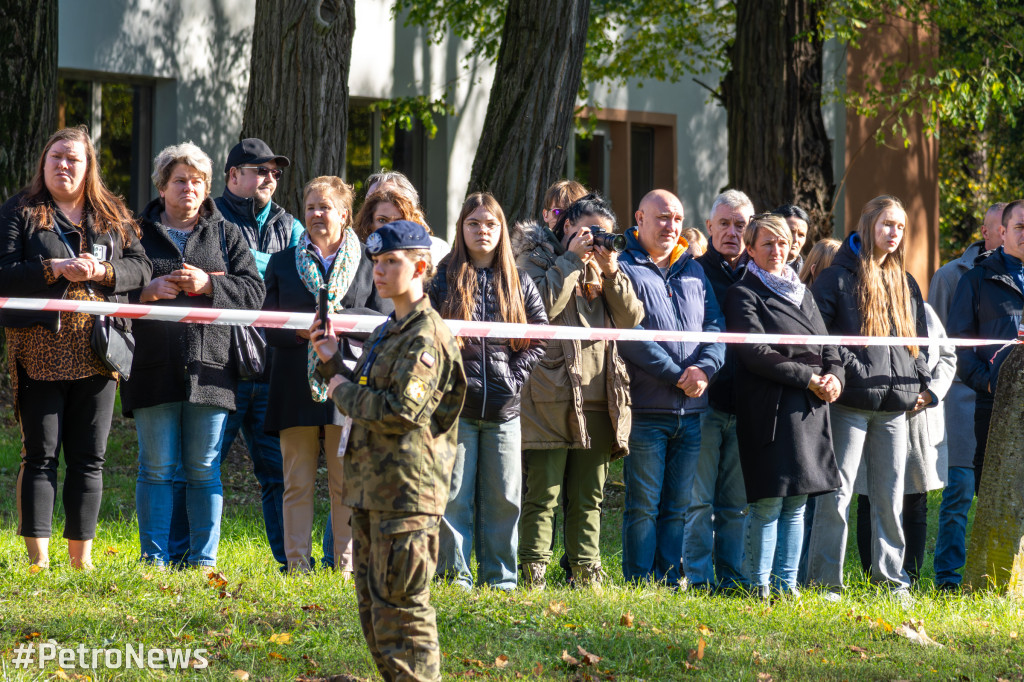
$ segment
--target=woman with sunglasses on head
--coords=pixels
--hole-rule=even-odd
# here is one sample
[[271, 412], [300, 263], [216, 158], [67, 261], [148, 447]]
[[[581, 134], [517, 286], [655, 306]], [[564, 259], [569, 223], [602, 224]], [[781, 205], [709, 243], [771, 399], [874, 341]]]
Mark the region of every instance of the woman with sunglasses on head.
[[[906, 598], [909, 582], [904, 567], [905, 539], [900, 519], [903, 505], [908, 441], [906, 412], [934, 405], [938, 401], [929, 388], [931, 373], [917, 345], [838, 346], [845, 370], [844, 392], [830, 408], [834, 449], [841, 476], [841, 489], [817, 498], [808, 552], [808, 582], [827, 589], [834, 600], [844, 587], [843, 570], [848, 531], [848, 514], [858, 468], [865, 467], [867, 490], [872, 502], [871, 524], [872, 546], [871, 581], [889, 587], [900, 600]], [[915, 337], [928, 335], [923, 301], [917, 284], [905, 268], [907, 214], [898, 198], [884, 194], [870, 201], [863, 207], [857, 230], [844, 240], [831, 266], [818, 275], [811, 289], [829, 334], [848, 336]]]
[[[6, 332], [8, 366], [12, 383], [15, 415], [21, 427], [23, 445], [17, 485], [18, 533], [23, 537], [33, 570], [47, 568], [60, 453], [66, 466], [62, 496], [65, 517], [64, 534], [73, 568], [92, 568], [91, 549], [95, 535], [103, 485], [102, 471], [115, 400], [117, 375], [102, 362], [91, 343], [97, 318], [83, 313], [3, 310], [0, 321]], [[100, 176], [98, 156], [84, 126], [59, 130], [46, 142], [29, 186], [6, 202], [0, 212], [0, 288], [5, 296], [96, 301], [126, 301], [125, 294], [149, 282], [152, 267], [139, 242], [138, 227], [122, 200], [107, 189]]]
[[[525, 585], [543, 589], [547, 564], [552, 554], [552, 527], [559, 496], [565, 485], [565, 545], [575, 587], [599, 587], [603, 577], [599, 545], [603, 488], [610, 462], [627, 454], [630, 423], [627, 370], [613, 341], [550, 340], [545, 353], [523, 390], [522, 431], [526, 479], [520, 530], [520, 557]], [[608, 204], [598, 195], [587, 195], [570, 205], [551, 231], [544, 225], [517, 225], [512, 236], [520, 267], [534, 280], [552, 325], [632, 329], [642, 322], [645, 312], [628, 277], [619, 269], [616, 252], [595, 244], [591, 225], [614, 233], [617, 221]]]
[[[442, 525], [439, 573], [467, 590], [473, 586], [470, 561], [475, 539], [480, 584], [507, 591], [515, 588], [522, 477], [520, 457], [520, 395], [523, 384], [544, 351], [544, 342], [525, 339], [468, 338], [458, 338], [469, 387], [458, 430], [458, 447], [448, 503]], [[503, 210], [491, 194], [473, 193], [466, 199], [456, 224], [455, 248], [441, 263], [428, 291], [432, 304], [445, 319], [539, 324], [547, 324], [547, 316], [533, 281], [517, 270]]]

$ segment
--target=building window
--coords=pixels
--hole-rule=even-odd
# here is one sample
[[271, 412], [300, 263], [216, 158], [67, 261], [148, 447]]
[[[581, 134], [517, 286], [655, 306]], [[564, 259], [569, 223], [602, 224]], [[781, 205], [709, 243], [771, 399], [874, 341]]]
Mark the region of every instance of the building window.
[[133, 211], [138, 212], [145, 206], [152, 194], [150, 175], [151, 171], [152, 146], [153, 84], [95, 79], [89, 75], [83, 76], [62, 74], [58, 80], [58, 127], [84, 125], [89, 128], [92, 140], [97, 149], [100, 173], [105, 183], [114, 193], [122, 196]]
[[381, 168], [399, 171], [407, 176], [422, 196], [426, 193], [425, 154], [425, 133], [421, 124], [417, 120], [411, 130], [406, 130], [392, 122], [384, 120], [380, 111], [372, 108], [373, 100], [353, 100], [350, 104], [346, 151], [345, 180], [352, 184], [357, 195], [363, 195], [366, 189], [364, 185], [367, 177]]

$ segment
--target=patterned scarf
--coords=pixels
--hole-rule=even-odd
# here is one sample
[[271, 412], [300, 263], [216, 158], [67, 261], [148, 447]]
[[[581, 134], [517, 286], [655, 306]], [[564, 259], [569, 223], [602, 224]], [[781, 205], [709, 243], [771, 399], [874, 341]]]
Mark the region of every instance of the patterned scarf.
[[805, 295], [806, 286], [801, 282], [793, 269], [787, 265], [782, 270], [781, 274], [774, 274], [763, 270], [751, 259], [747, 265], [747, 270], [755, 274], [768, 289], [799, 308]]
[[[329, 313], [337, 313], [342, 309], [341, 302], [348, 290], [355, 276], [360, 262], [362, 246], [353, 230], [349, 226], [345, 231], [342, 244], [332, 266], [327, 284]], [[307, 290], [316, 296], [324, 284], [320, 261], [312, 252], [312, 246], [307, 234], [296, 248], [296, 266], [300, 277]], [[318, 358], [312, 344], [309, 342], [307, 354], [307, 375], [313, 399], [318, 402], [327, 402], [327, 385], [315, 370]]]

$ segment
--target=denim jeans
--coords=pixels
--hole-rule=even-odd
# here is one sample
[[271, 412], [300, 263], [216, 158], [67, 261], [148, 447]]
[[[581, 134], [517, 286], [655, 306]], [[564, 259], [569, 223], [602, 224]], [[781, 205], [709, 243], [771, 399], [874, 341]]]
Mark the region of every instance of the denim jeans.
[[943, 492], [938, 521], [938, 531], [934, 559], [935, 582], [939, 585], [945, 584], [960, 585], [962, 576], [957, 572], [966, 564], [966, 531], [969, 511], [973, 502], [975, 488], [974, 479], [975, 472], [972, 468], [949, 466], [948, 471], [948, 483]]
[[219, 540], [223, 499], [219, 463], [219, 454], [227, 413], [223, 408], [174, 401], [147, 408], [137, 408], [134, 412], [139, 443], [139, 465], [136, 500], [142, 559], [160, 565], [168, 563], [171, 559], [168, 548], [173, 500], [172, 488], [175, 472], [180, 466], [186, 481], [185, 507], [190, 528], [188, 562], [194, 565], [215, 565]]
[[745, 585], [744, 562], [746, 491], [739, 458], [735, 415], [709, 407], [702, 417], [700, 432], [700, 451], [695, 470], [690, 505], [686, 515], [684, 570], [689, 583], [729, 588]]
[[773, 587], [779, 592], [792, 591], [796, 588], [798, 569], [803, 539], [803, 519], [807, 495], [765, 498], [750, 504], [746, 532], [746, 546], [747, 576], [751, 585], [755, 587]]
[[653, 580], [676, 584], [681, 578], [679, 567], [683, 551], [684, 531], [695, 469], [700, 448], [700, 415], [633, 413], [629, 456], [624, 461], [625, 507], [622, 533], [623, 553], [622, 561], [624, 578], [628, 581]]
[[460, 418], [458, 425], [458, 444], [447, 505], [440, 529], [440, 549], [437, 573], [466, 587], [473, 587], [470, 559], [475, 542], [480, 584], [506, 590], [515, 589], [517, 582], [516, 564], [522, 484], [520, 421], [518, 417], [506, 422]]
[[909, 587], [909, 580], [903, 568], [905, 541], [901, 521], [908, 440], [905, 413], [867, 411], [831, 404], [830, 409], [833, 441], [842, 487], [837, 491], [817, 497], [809, 549], [808, 581], [816, 585], [839, 589], [843, 587], [843, 569], [848, 533], [848, 516], [856, 477], [862, 458], [866, 466], [868, 495], [872, 501], [870, 518], [872, 535], [871, 581], [887, 583], [896, 588]]

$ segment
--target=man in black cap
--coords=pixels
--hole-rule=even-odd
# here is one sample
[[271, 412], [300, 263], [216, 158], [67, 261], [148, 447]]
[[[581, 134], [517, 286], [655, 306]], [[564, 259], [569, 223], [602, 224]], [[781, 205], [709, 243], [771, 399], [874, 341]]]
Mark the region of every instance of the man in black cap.
[[[257, 138], [242, 139], [230, 150], [225, 166], [226, 186], [224, 193], [214, 201], [224, 217], [238, 226], [245, 237], [262, 277], [271, 254], [297, 244], [304, 231], [302, 224], [272, 200], [280, 175], [291, 164], [287, 157], [274, 154], [265, 142]], [[227, 455], [239, 430], [243, 433], [252, 460], [254, 473], [261, 487], [263, 512], [267, 537], [275, 559], [283, 566], [287, 566], [284, 544], [282, 500], [284, 491], [282, 455], [279, 438], [263, 433], [270, 385], [266, 380], [239, 380], [236, 393], [236, 412], [229, 414], [221, 450], [222, 459]], [[171, 555], [177, 546], [182, 524], [176, 522], [172, 531]], [[184, 547], [188, 546], [187, 532], [184, 536]]]

